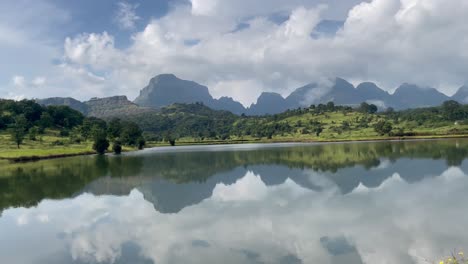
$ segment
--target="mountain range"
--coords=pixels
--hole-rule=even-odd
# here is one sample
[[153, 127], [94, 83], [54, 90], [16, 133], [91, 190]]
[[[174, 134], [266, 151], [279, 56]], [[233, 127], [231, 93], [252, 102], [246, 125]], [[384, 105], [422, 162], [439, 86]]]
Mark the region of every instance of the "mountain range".
[[215, 110], [226, 110], [236, 114], [259, 115], [280, 113], [288, 110], [332, 101], [338, 105], [358, 106], [362, 101], [377, 105], [381, 110], [390, 107], [397, 109], [403, 109], [436, 106], [448, 100], [455, 100], [461, 103], [468, 103], [468, 86], [463, 86], [451, 98], [434, 88], [424, 87], [406, 83], [399, 86], [392, 95], [378, 87], [374, 82], [364, 82], [355, 87], [344, 79], [336, 78], [324, 84], [311, 83], [297, 89], [285, 98], [277, 93], [265, 92], [260, 95], [256, 102], [249, 107], [245, 107], [240, 103], [229, 97], [213, 98], [209, 92], [209, 88], [195, 82], [181, 79], [172, 74], [161, 74], [151, 79], [146, 87], [141, 90], [137, 98], [132, 102], [128, 100], [126, 96], [116, 96], [104, 98], [93, 98], [85, 103], [72, 98], [56, 98], [37, 99], [39, 103], [46, 105], [67, 105], [89, 116], [106, 117], [117, 116], [128, 113], [132, 114], [156, 111], [162, 107], [177, 103], [192, 103], [199, 102]]

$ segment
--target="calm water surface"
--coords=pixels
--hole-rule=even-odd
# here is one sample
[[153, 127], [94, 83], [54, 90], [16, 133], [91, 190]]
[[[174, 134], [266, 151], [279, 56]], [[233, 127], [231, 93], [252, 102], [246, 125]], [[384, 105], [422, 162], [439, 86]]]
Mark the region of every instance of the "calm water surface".
[[0, 263], [16, 264], [109, 263], [149, 264], [184, 263], [350, 263], [429, 263], [455, 250], [468, 249], [468, 209], [468, 140], [443, 140], [438, 141], [383, 142], [307, 145], [259, 145], [188, 147], [146, 150], [121, 156], [87, 156], [20, 164], [0, 164]]

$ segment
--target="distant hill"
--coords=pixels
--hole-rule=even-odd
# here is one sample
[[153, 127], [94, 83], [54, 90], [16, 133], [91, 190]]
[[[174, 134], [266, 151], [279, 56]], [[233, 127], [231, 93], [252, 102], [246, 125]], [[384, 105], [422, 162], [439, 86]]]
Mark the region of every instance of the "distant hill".
[[112, 96], [114, 97], [98, 98], [93, 98], [88, 101], [82, 102], [72, 98], [64, 98], [58, 97], [42, 99], [36, 99], [36, 102], [43, 105], [64, 105], [81, 112], [86, 115], [106, 119], [114, 117], [123, 117], [123, 116], [139, 114], [149, 112], [155, 112], [156, 109], [146, 107], [142, 107], [128, 100], [126, 96]]
[[150, 112], [155, 112], [156, 110], [152, 108], [146, 107], [142, 107], [128, 100], [126, 96], [112, 96], [114, 97], [100, 98], [95, 98], [83, 103], [87, 106], [88, 110], [87, 115], [101, 118], [106, 119], [114, 117], [123, 117], [123, 116], [139, 114]]
[[53, 98], [40, 99], [36, 99], [36, 102], [42, 105], [48, 106], [51, 105], [63, 105], [68, 106], [73, 109], [78, 111], [86, 115], [88, 114], [88, 106], [82, 102], [79, 101], [73, 98], [67, 97], [51, 97]]
[[72, 98], [50, 98], [36, 100], [45, 105], [66, 105], [85, 114], [100, 117], [116, 116], [150, 111], [178, 103], [187, 104], [199, 102], [206, 106], [215, 110], [225, 110], [238, 115], [244, 114], [251, 115], [279, 114], [289, 109], [295, 109], [301, 107], [307, 107], [313, 104], [325, 104], [331, 101], [338, 105], [356, 106], [363, 102], [367, 102], [377, 105], [381, 110], [390, 107], [397, 109], [403, 109], [434, 106], [439, 105], [448, 100], [455, 100], [461, 103], [468, 103], [468, 86], [461, 87], [457, 93], [449, 97], [435, 89], [422, 87], [412, 84], [402, 84], [392, 95], [370, 82], [364, 82], [355, 87], [344, 79], [336, 78], [322, 84], [311, 83], [296, 89], [286, 98], [277, 93], [267, 92], [262, 93], [254, 104], [246, 108], [240, 103], [229, 97], [222, 97], [218, 99], [214, 99], [209, 92], [209, 88], [195, 82], [181, 79], [172, 74], [161, 74], [151, 79], [147, 86], [143, 88], [133, 103], [123, 96], [95, 99], [85, 102], [81, 102]]

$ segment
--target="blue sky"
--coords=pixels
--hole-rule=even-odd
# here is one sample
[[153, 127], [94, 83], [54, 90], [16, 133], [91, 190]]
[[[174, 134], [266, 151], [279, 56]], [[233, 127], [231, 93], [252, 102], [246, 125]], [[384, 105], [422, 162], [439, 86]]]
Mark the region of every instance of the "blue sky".
[[[157, 19], [167, 14], [171, 5], [182, 3], [182, 1], [166, 0], [123, 1], [107, 0], [101, 0], [97, 1], [93, 0], [67, 1], [61, 0], [53, 0], [52, 3], [69, 14], [72, 18], [67, 25], [57, 32], [62, 38], [84, 32], [101, 32], [106, 31], [116, 37], [116, 44], [120, 47], [124, 47], [130, 43], [130, 37], [132, 32], [139, 30], [145, 27], [149, 20], [153, 19]], [[134, 21], [135, 27], [128, 29], [122, 28], [116, 20], [118, 13], [122, 3], [132, 8], [138, 18]]]
[[311, 82], [326, 83], [329, 78], [340, 76], [352, 82], [373, 81], [386, 90], [393, 91], [399, 83], [410, 82], [425, 86], [432, 86], [449, 95], [467, 81], [468, 55], [465, 48], [468, 34], [464, 16], [468, 10], [467, 1], [417, 0], [229, 0], [143, 0], [121, 1], [5, 0], [0, 2], [0, 59], [0, 97], [21, 99], [54, 96], [72, 96], [82, 100], [92, 97], [124, 94], [133, 99], [150, 78], [160, 73], [174, 73], [182, 78], [196, 81], [208, 86], [215, 97], [228, 95], [249, 106], [262, 91], [274, 91], [285, 95], [298, 86]]

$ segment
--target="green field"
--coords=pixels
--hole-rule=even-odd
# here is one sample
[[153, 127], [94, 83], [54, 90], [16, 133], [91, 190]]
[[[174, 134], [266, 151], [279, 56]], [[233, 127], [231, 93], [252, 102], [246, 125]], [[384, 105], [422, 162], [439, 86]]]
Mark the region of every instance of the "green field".
[[4, 132], [0, 134], [0, 159], [12, 159], [25, 158], [25, 159], [37, 157], [38, 158], [52, 157], [57, 156], [86, 154], [95, 153], [92, 150], [92, 143], [88, 142], [79, 144], [72, 144], [68, 138], [60, 137], [58, 135], [58, 131], [51, 131], [49, 130], [43, 135], [38, 136], [37, 140], [30, 140], [26, 138], [20, 148], [18, 149], [15, 143], [11, 139], [9, 134]]
[[[89, 140], [80, 144], [72, 143], [68, 137], [59, 137], [59, 131], [51, 130], [47, 130], [45, 134], [38, 136], [36, 140], [30, 140], [27, 137], [18, 149], [15, 143], [11, 140], [11, 136], [5, 132], [0, 133], [0, 159], [7, 160], [22, 161], [69, 156], [79, 155], [94, 154], [95, 152], [92, 148], [92, 141]], [[124, 147], [123, 151], [130, 151], [135, 150], [135, 148]]]

